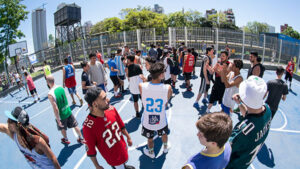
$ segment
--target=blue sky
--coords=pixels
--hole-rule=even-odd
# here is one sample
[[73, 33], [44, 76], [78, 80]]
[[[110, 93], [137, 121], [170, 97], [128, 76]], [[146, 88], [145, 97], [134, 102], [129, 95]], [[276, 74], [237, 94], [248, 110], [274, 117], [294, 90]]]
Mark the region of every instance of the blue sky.
[[122, 8], [132, 8], [137, 7], [137, 5], [153, 7], [154, 4], [158, 4], [164, 8], [166, 14], [184, 9], [187, 10], [198, 10], [204, 15], [207, 9], [215, 8], [217, 10], [224, 10], [228, 8], [232, 8], [236, 18], [236, 25], [241, 27], [247, 24], [247, 22], [252, 21], [266, 22], [270, 25], [275, 26], [276, 32], [280, 32], [280, 25], [287, 23], [299, 32], [300, 32], [300, 21], [299, 23], [300, 14], [299, 9], [300, 1], [296, 0], [208, 0], [142, 0], [110, 0], [106, 1], [100, 0], [67, 0], [63, 1], [57, 0], [24, 0], [23, 2], [27, 7], [27, 11], [30, 11], [27, 20], [21, 23], [20, 29], [25, 33], [26, 37], [21, 40], [27, 40], [27, 45], [30, 54], [34, 51], [32, 38], [31, 15], [32, 10], [42, 6], [43, 3], [48, 3], [45, 6], [47, 12], [46, 16], [47, 22], [47, 33], [50, 34], [55, 35], [54, 19], [54, 13], [56, 10], [58, 5], [63, 2], [68, 3], [75, 3], [81, 7], [82, 17], [81, 23], [83, 24], [86, 21], [90, 21], [94, 24], [105, 18], [116, 16], [120, 18], [119, 13]]

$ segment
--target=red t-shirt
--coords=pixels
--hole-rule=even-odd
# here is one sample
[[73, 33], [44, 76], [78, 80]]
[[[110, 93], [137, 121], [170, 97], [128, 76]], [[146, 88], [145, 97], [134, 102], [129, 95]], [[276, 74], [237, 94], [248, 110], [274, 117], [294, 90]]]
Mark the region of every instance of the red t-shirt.
[[286, 71], [290, 73], [292, 75], [294, 70], [295, 64], [290, 61], [289, 60], [287, 67], [286, 66]]
[[35, 85], [34, 84], [31, 76], [29, 74], [27, 77], [27, 84], [30, 91], [34, 89], [35, 89]]
[[90, 114], [87, 117], [83, 125], [83, 133], [86, 143], [87, 156], [96, 156], [96, 151], [95, 146], [98, 150], [109, 165], [114, 166], [120, 165], [124, 163], [128, 160], [128, 155], [127, 146], [121, 131], [125, 126], [123, 122], [116, 109], [112, 106], [110, 106], [109, 109], [105, 110], [105, 114], [104, 117], [97, 117]]
[[192, 55], [187, 55], [187, 57], [184, 64], [184, 72], [188, 73], [193, 72], [194, 60], [194, 56]]
[[102, 63], [103, 65], [104, 63], [104, 62], [102, 58], [102, 56], [100, 52], [99, 51], [96, 55], [98, 59], [98, 61]]

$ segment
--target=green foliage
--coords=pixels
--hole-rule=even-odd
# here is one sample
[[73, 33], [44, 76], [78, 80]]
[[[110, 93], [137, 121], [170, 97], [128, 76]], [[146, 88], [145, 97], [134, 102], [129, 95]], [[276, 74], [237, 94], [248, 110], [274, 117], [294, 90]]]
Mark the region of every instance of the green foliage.
[[21, 0], [0, 0], [0, 60], [1, 64], [5, 59], [5, 55], [6, 57], [8, 54], [8, 45], [16, 42], [16, 39], [21, 38], [26, 36], [19, 30], [18, 29], [20, 25], [20, 22], [25, 20], [27, 17], [28, 11], [25, 11], [26, 6], [22, 4], [21, 5]]
[[123, 21], [119, 18], [115, 17], [111, 17], [113, 18], [107, 18], [100, 22], [99, 22], [91, 28], [91, 34], [99, 33], [104, 32], [108, 32], [106, 31], [113, 32], [119, 32], [123, 30], [122, 23]]
[[291, 27], [289, 25], [286, 30], [281, 33], [296, 39], [300, 39], [300, 35], [299, 32], [298, 32]]
[[213, 26], [216, 27], [220, 27], [218, 26], [224, 23], [226, 23], [226, 17], [224, 13], [222, 13], [218, 12], [217, 14], [209, 15], [207, 20], [212, 22]]
[[54, 47], [55, 42], [54, 41], [54, 36], [51, 34], [49, 34], [48, 39], [48, 45], [49, 43], [50, 47]]
[[262, 23], [255, 21], [253, 22], [248, 22], [246, 26], [244, 28], [245, 32], [249, 33], [258, 34], [264, 32], [268, 32], [268, 25], [266, 23]]

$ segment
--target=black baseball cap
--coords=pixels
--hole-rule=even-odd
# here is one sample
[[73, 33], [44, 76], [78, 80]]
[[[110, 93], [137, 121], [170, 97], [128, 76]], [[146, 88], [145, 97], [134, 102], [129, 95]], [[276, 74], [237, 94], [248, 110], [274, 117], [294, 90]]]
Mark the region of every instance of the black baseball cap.
[[12, 110], [14, 111], [9, 112], [11, 111], [5, 111], [6, 116], [10, 119], [14, 121], [19, 122], [23, 125], [28, 125], [29, 123], [29, 116], [27, 112], [21, 107], [17, 106], [19, 107], [16, 107]]

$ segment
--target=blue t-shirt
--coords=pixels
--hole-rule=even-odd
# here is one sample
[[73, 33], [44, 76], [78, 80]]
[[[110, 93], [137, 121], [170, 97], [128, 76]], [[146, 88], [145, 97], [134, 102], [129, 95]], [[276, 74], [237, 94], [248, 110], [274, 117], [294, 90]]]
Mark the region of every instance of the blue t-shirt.
[[229, 143], [227, 142], [221, 152], [217, 154], [206, 154], [201, 152], [196, 154], [190, 158], [185, 166], [189, 166], [192, 169], [224, 169], [227, 165], [230, 159], [231, 151], [231, 147]]
[[117, 67], [115, 61], [112, 59], [110, 59], [107, 63], [109, 67], [110, 71], [110, 76], [117, 76], [117, 73], [119, 72], [111, 71], [111, 67], [114, 67], [112, 68], [117, 69]]
[[64, 66], [65, 70], [66, 79], [71, 77], [74, 76], [74, 71], [72, 65], [69, 64]]

